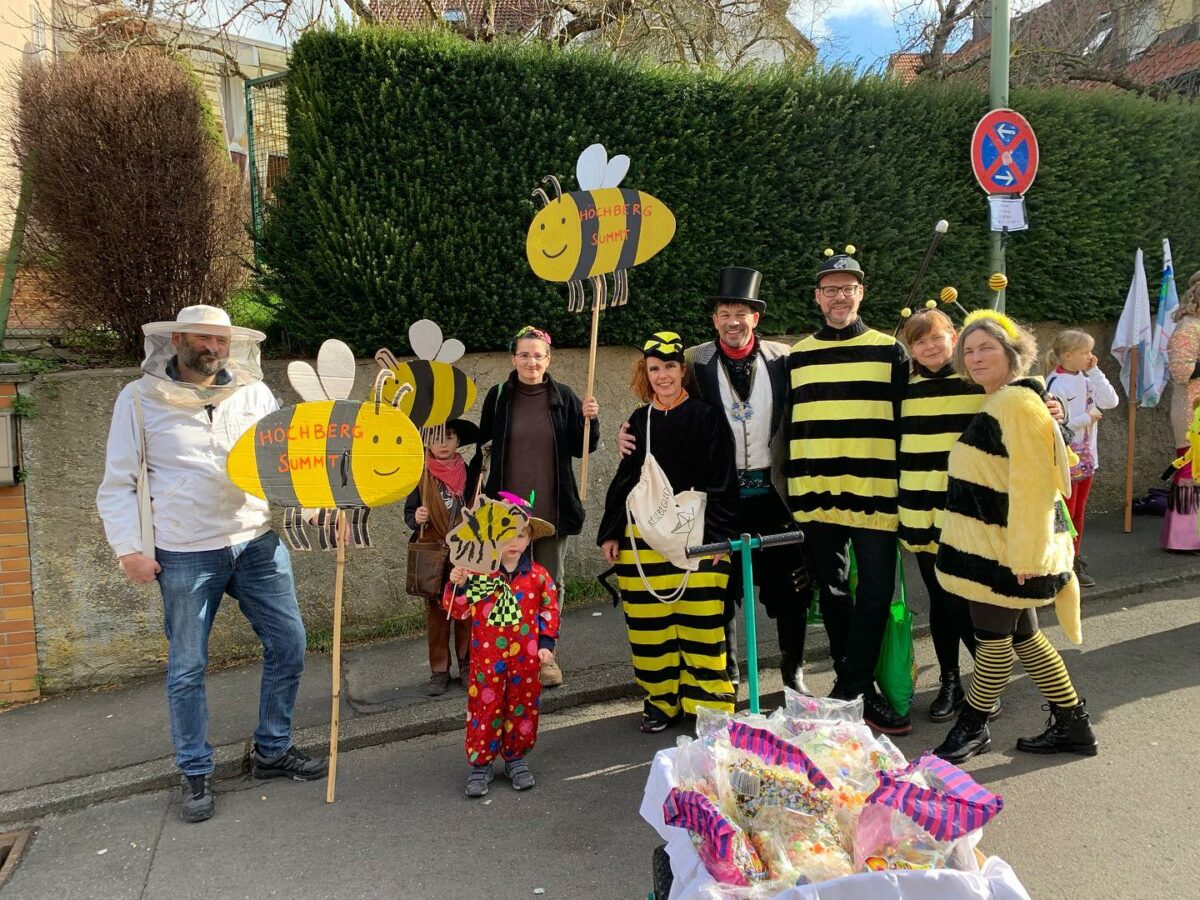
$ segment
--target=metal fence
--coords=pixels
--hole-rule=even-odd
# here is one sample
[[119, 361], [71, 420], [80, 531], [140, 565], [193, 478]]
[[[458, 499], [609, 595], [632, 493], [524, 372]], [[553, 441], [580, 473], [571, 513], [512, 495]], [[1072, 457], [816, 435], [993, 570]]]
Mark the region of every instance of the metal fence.
[[252, 223], [256, 260], [260, 231], [264, 216], [270, 204], [275, 186], [288, 170], [288, 155], [286, 113], [286, 71], [261, 78], [248, 80], [245, 85]]

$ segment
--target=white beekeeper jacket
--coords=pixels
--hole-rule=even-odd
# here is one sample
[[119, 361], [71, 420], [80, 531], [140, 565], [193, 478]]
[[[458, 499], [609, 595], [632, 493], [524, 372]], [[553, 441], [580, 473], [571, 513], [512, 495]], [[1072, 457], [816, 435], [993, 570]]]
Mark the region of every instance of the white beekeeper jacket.
[[228, 367], [216, 388], [207, 390], [171, 379], [169, 364], [175, 353], [168, 336], [147, 336], [143, 378], [124, 387], [116, 400], [108, 442], [105, 474], [96, 498], [108, 541], [118, 557], [143, 551], [136, 485], [141, 466], [142, 442], [136, 419], [134, 391], [141, 392], [147, 467], [156, 547], [167, 551], [188, 552], [220, 549], [257, 538], [270, 529], [270, 514], [267, 502], [251, 496], [233, 485], [226, 472], [226, 458], [237, 439], [258, 419], [279, 408], [278, 402], [261, 380], [257, 346], [248, 347], [232, 342]]

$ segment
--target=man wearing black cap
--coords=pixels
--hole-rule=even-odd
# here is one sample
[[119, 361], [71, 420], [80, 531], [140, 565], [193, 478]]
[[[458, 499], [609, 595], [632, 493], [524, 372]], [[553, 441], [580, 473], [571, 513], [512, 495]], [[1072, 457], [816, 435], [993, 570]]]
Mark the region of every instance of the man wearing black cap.
[[[878, 730], [894, 735], [911, 732], [909, 720], [895, 712], [875, 688], [874, 675], [895, 583], [898, 512], [897, 426], [908, 375], [907, 354], [893, 337], [868, 328], [857, 315], [864, 293], [864, 273], [848, 246], [846, 254], [829, 254], [818, 270], [815, 300], [824, 318], [823, 328], [794, 345], [789, 358], [791, 418], [787, 492], [793, 516], [805, 533], [807, 555], [817, 587], [837, 678], [831, 695], [845, 700], [863, 694], [865, 720]], [[858, 587], [853, 602], [850, 595], [848, 547], [853, 545], [858, 568]]]
[[[709, 300], [717, 339], [688, 349], [684, 354], [688, 364], [687, 391], [722, 410], [734, 440], [739, 487], [738, 529], [760, 535], [795, 529], [781, 490], [773, 481], [773, 472], [782, 487], [787, 458], [786, 427], [788, 396], [788, 345], [760, 340], [754, 332], [767, 304], [758, 297], [762, 274], [754, 269], [734, 266], [719, 270], [716, 294]], [[764, 607], [777, 624], [783, 682], [792, 689], [805, 690], [802, 667], [809, 594], [801, 589], [807, 580], [802, 559], [793, 547], [754, 551], [754, 573]], [[735, 568], [727, 588], [725, 608], [729, 675], [735, 686], [740, 679], [736, 651], [736, 608], [743, 595], [739, 568]], [[623, 455], [633, 448], [632, 438], [622, 433], [619, 442]]]

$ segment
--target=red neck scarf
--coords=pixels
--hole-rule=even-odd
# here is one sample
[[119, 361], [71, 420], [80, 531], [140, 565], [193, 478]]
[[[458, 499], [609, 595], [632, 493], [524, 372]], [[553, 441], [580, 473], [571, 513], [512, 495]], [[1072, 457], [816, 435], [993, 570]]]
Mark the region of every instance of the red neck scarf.
[[750, 339], [742, 348], [738, 349], [733, 348], [728, 345], [722, 339], [719, 341], [721, 350], [726, 356], [732, 360], [742, 360], [749, 356], [755, 348], [756, 344], [756, 335], [752, 334]]
[[438, 460], [431, 454], [427, 455], [426, 465], [428, 470], [433, 477], [450, 489], [455, 496], [461, 497], [465, 491], [466, 473], [466, 466], [462, 456], [456, 452], [448, 460]]

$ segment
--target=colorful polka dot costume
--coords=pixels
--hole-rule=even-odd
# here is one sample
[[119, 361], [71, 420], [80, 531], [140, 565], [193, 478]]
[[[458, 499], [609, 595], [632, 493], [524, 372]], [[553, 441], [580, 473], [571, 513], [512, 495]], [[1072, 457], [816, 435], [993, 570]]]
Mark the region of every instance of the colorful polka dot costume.
[[465, 749], [469, 765], [487, 765], [499, 754], [506, 760], [523, 758], [536, 743], [540, 690], [538, 648], [553, 649], [559, 629], [557, 588], [545, 568], [523, 556], [514, 572], [471, 577], [464, 592], [453, 598], [454, 585], [447, 585], [444, 609], [462, 601], [464, 594], [469, 601], [472, 617]]

